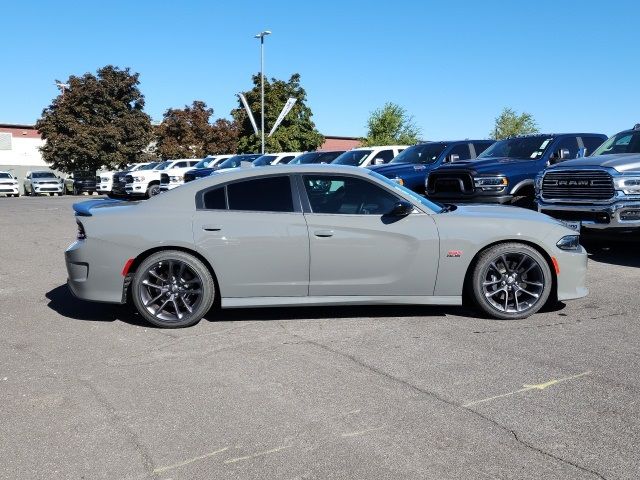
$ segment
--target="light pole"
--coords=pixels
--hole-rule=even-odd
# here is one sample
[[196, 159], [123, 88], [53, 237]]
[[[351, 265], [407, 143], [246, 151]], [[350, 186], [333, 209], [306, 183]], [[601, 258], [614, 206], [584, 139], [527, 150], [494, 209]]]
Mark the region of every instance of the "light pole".
[[254, 38], [259, 38], [261, 47], [260, 46], [261, 52], [261, 153], [264, 154], [265, 152], [265, 146], [264, 123], [264, 37], [271, 34], [271, 31], [265, 30], [254, 36]]

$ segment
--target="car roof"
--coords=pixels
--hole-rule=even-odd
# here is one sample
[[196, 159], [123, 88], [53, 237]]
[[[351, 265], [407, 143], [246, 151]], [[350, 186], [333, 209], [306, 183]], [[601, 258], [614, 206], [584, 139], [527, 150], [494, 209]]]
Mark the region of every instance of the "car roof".
[[154, 197], [146, 203], [150, 208], [155, 207], [162, 208], [182, 201], [191, 202], [196, 192], [206, 188], [234, 181], [255, 178], [278, 175], [301, 174], [346, 174], [370, 179], [374, 176], [372, 171], [364, 168], [344, 165], [322, 164], [282, 165], [278, 164], [267, 168], [242, 167], [215, 172], [210, 175], [196, 179], [170, 191]]
[[551, 137], [555, 138], [565, 136], [602, 136], [606, 137], [606, 135], [599, 133], [592, 133], [580, 132], [578, 133], [538, 133], [532, 134], [520, 135], [509, 137], [503, 140], [507, 140], [517, 138], [540, 138], [544, 137], [546, 138]]

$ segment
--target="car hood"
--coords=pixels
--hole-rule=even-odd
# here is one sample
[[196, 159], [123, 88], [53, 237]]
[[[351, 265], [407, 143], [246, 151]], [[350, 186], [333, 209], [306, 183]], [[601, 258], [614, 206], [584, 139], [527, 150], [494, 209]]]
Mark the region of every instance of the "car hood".
[[549, 171], [558, 168], [591, 167], [605, 167], [612, 168], [621, 173], [633, 171], [640, 171], [640, 154], [611, 154], [607, 155], [601, 155], [582, 158], [577, 159], [567, 160], [555, 165], [549, 167]]
[[32, 183], [45, 183], [54, 182], [59, 183], [60, 181], [60, 179], [56, 178], [39, 178], [37, 179], [32, 179]]
[[403, 163], [390, 163], [388, 164], [371, 166], [367, 167], [371, 170], [382, 175], [389, 177], [399, 174], [404, 174], [416, 172], [425, 172], [433, 168], [432, 164], [427, 165], [423, 164]]
[[491, 157], [486, 159], [478, 159], [466, 161], [459, 161], [446, 164], [438, 168], [438, 171], [455, 170], [473, 170], [479, 173], [499, 173], [505, 164], [520, 164], [533, 161], [535, 160], [513, 158], [511, 157]]
[[500, 221], [515, 220], [529, 222], [534, 222], [553, 226], [562, 225], [562, 223], [555, 219], [544, 214], [531, 210], [514, 206], [500, 205], [474, 204], [466, 204], [464, 205], [458, 205], [452, 212], [445, 212], [439, 215], [462, 217], [470, 219], [481, 219], [486, 222], [487, 221], [496, 220], [498, 226]]

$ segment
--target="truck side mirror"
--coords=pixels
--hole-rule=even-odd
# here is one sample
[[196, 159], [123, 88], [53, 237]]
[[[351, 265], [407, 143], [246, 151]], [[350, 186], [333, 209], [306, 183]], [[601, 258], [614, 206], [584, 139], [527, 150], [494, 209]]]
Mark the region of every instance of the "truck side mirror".
[[459, 161], [460, 157], [458, 154], [450, 154], [447, 158], [447, 162], [455, 162]]
[[384, 159], [380, 157], [378, 157], [373, 160], [374, 165], [379, 165], [384, 164]]
[[563, 148], [559, 150], [559, 156], [558, 154], [559, 159], [564, 160], [569, 159], [570, 155], [570, 153], [569, 149]]

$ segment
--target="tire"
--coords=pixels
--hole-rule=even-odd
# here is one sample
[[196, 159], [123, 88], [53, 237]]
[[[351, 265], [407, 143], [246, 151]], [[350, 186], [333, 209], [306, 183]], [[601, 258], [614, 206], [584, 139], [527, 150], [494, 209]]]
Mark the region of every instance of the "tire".
[[[138, 267], [133, 277], [131, 293], [134, 305], [142, 317], [153, 325], [164, 328], [182, 328], [191, 326], [199, 322], [202, 318], [211, 308], [214, 302], [216, 295], [215, 283], [209, 270], [199, 259], [185, 252], [174, 250], [167, 250], [155, 253], [146, 258]], [[194, 288], [199, 284], [201, 289]]]
[[552, 290], [553, 280], [551, 270], [545, 258], [533, 247], [518, 242], [510, 242], [496, 245], [481, 253], [472, 271], [471, 283], [472, 295], [476, 305], [481, 311], [493, 318], [507, 320], [524, 319], [537, 312], [546, 304]]
[[158, 195], [160, 192], [160, 188], [159, 184], [153, 184], [148, 187], [146, 194], [147, 198]]

